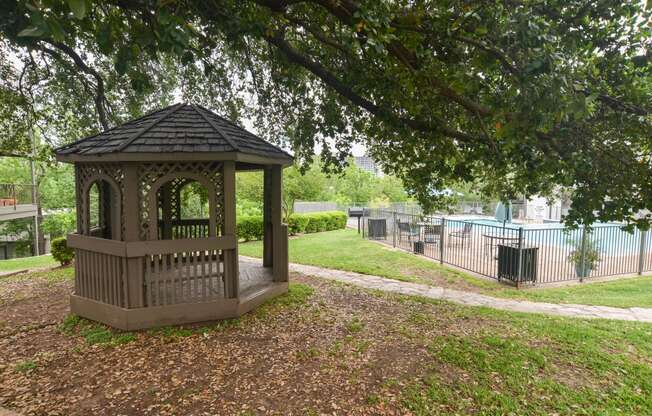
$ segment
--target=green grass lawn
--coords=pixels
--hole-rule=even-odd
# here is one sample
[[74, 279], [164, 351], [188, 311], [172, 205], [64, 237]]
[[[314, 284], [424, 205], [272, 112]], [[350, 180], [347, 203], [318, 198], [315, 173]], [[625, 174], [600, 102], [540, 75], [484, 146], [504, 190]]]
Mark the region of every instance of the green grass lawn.
[[520, 290], [510, 289], [502, 290], [501, 295], [506, 297], [544, 302], [561, 303], [569, 303], [623, 307], [652, 307], [652, 275], [633, 278], [628, 278], [607, 282], [587, 283], [564, 287], [544, 289], [524, 289]]
[[[399, 280], [433, 284], [466, 290], [473, 290], [494, 296], [554, 303], [573, 303], [622, 307], [652, 307], [652, 275], [609, 282], [585, 284], [546, 289], [532, 288], [520, 290], [491, 281], [475, 277], [412, 254], [388, 248], [379, 244], [362, 239], [354, 230], [343, 230], [305, 235], [289, 239], [289, 256], [291, 262], [375, 275]], [[262, 241], [240, 244], [240, 254], [256, 257], [262, 256]]]
[[[652, 326], [648, 324], [601, 320], [581, 320], [499, 311], [487, 308], [456, 307], [458, 314], [488, 325], [481, 330], [463, 334], [454, 333], [432, 336], [425, 332], [441, 321], [430, 314], [419, 315], [415, 319], [422, 328], [424, 341], [433, 360], [427, 365], [429, 374], [404, 388], [402, 402], [414, 415], [451, 414], [513, 415], [587, 415], [648, 414], [652, 409], [652, 344], [648, 341], [652, 333]], [[495, 322], [503, 322], [503, 328]]]
[[[324, 267], [386, 277], [398, 280], [427, 283], [430, 278], [434, 276], [439, 279], [443, 279], [453, 282], [466, 279], [480, 286], [484, 285], [493, 286], [493, 282], [478, 279], [448, 268], [443, 267], [432, 261], [397, 250], [389, 249], [383, 246], [363, 239], [353, 230], [347, 229], [335, 231], [307, 234], [289, 239], [289, 256], [290, 262]], [[239, 254], [248, 256], [262, 257], [262, 241], [248, 242], [239, 245]]]
[[16, 271], [17, 270], [43, 268], [54, 267], [59, 264], [49, 254], [40, 256], [20, 258], [5, 260], [0, 260], [0, 272]]

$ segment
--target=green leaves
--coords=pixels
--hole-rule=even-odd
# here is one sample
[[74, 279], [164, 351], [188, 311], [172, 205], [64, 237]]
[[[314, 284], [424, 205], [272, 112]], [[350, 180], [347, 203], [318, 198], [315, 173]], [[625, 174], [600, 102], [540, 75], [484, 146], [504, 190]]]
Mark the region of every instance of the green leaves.
[[[51, 0], [17, 5], [0, 18], [0, 33], [14, 45], [38, 45], [41, 39], [53, 39], [74, 48], [99, 70], [105, 79], [114, 119], [140, 114], [144, 102], [150, 107], [182, 95], [184, 99], [204, 103], [235, 118], [245, 113], [254, 119], [258, 134], [291, 147], [300, 161], [310, 161], [318, 148], [327, 167], [342, 166], [354, 143], [363, 143], [386, 169], [400, 177], [425, 206], [434, 204], [431, 189], [462, 181], [481, 183], [496, 195], [553, 194], [562, 186], [574, 190], [572, 220], [614, 219], [632, 221], [637, 210], [652, 209], [652, 172], [648, 170], [652, 139], [650, 53], [642, 51], [649, 42], [651, 10], [642, 2], [606, 2], [587, 7], [585, 0], [524, 2], [514, 5], [497, 2], [480, 5], [459, 1], [411, 2], [354, 1], [353, 10], [342, 10], [341, 2], [328, 2], [328, 7], [309, 0], [277, 11], [263, 5], [267, 2], [223, 0], [214, 8], [199, 0], [188, 0], [181, 9], [173, 2], [103, 2]], [[91, 125], [92, 112], [81, 110], [93, 99], [69, 62], [47, 62], [57, 75], [58, 100], [48, 109], [50, 114], [84, 113], [84, 121], [61, 115], [63, 128]], [[282, 48], [269, 38], [282, 35], [289, 46]]]
[[24, 29], [18, 33], [19, 38], [20, 37], [41, 37], [46, 34], [46, 30], [45, 29], [41, 27], [37, 27], [31, 26]]
[[85, 0], [68, 0], [68, 5], [73, 14], [75, 18], [80, 20], [84, 18], [86, 16], [87, 10], [87, 5]]

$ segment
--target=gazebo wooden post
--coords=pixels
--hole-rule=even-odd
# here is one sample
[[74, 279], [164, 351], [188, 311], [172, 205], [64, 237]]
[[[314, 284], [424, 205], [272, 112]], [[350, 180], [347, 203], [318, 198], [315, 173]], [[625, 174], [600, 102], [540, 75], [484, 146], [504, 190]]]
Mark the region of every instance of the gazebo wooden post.
[[282, 166], [275, 165], [270, 169], [271, 195], [271, 209], [270, 209], [272, 229], [272, 234], [273, 272], [274, 280], [278, 282], [288, 282], [288, 244], [287, 225], [282, 223]]
[[273, 263], [273, 229], [271, 208], [272, 208], [272, 166], [265, 166], [264, 170], [263, 185], [263, 232], [263, 267], [272, 267]]
[[[124, 194], [128, 196], [124, 200], [124, 217], [125, 229], [124, 241], [128, 242], [139, 241], [140, 219], [140, 214], [138, 196], [140, 192], [139, 187], [137, 165], [126, 164], [124, 168]], [[126, 258], [126, 268], [125, 273], [127, 293], [127, 304], [129, 308], [139, 308], [144, 307], [143, 278], [143, 271], [142, 258]]]
[[[236, 235], [236, 206], [235, 183], [235, 161], [225, 161], [223, 167], [223, 187], [224, 209], [224, 228], [223, 232], [225, 236]], [[239, 290], [238, 250], [238, 249], [237, 241], [234, 249], [224, 250], [224, 277], [226, 297], [231, 298], [237, 298]], [[209, 214], [214, 216], [214, 213]]]

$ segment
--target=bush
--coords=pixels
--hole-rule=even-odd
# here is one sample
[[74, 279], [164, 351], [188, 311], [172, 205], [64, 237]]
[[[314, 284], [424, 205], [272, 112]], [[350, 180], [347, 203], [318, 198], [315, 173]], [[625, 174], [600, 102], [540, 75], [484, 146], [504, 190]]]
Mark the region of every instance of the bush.
[[312, 233], [319, 232], [320, 214], [311, 213], [309, 214], [304, 214], [307, 220], [306, 228], [305, 232], [308, 233]]
[[348, 217], [346, 213], [339, 211], [331, 211], [330, 214], [333, 221], [333, 229], [342, 229], [346, 228]]
[[300, 222], [300, 226], [296, 226], [297, 232], [301, 232], [310, 233], [328, 231], [346, 228], [347, 217], [345, 213], [338, 211], [331, 211], [327, 212], [302, 214], [293, 214], [290, 219], [299, 225]]
[[74, 249], [67, 247], [67, 241], [65, 237], [61, 237], [52, 240], [51, 245], [51, 253], [53, 258], [57, 261], [63, 266], [68, 265], [73, 261], [74, 257]]
[[259, 240], [263, 238], [264, 229], [263, 226], [263, 220], [262, 216], [242, 216], [237, 219], [236, 230], [236, 234], [238, 239], [246, 241]]
[[[347, 217], [345, 213], [338, 211], [330, 211], [328, 212], [301, 214], [291, 214], [288, 218], [288, 232], [292, 235], [303, 233], [312, 233], [342, 229], [346, 227]], [[264, 232], [263, 221], [262, 216], [240, 216], [237, 221], [237, 235], [239, 240], [249, 241], [262, 239]]]
[[307, 225], [308, 225], [309, 219], [306, 215], [298, 214], [291, 214], [288, 219], [288, 229], [290, 234], [293, 235], [303, 233], [305, 233]]

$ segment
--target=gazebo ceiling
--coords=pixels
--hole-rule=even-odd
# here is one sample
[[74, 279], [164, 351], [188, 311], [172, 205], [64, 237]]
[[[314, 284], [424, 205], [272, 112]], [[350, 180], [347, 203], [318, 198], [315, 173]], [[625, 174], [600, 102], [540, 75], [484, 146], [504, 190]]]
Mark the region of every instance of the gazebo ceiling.
[[293, 157], [286, 152], [224, 118], [201, 106], [193, 104], [180, 103], [153, 112], [139, 118], [55, 150], [58, 159], [62, 161], [142, 161], [186, 158], [194, 160], [235, 160], [247, 164], [265, 163], [292, 164]]

